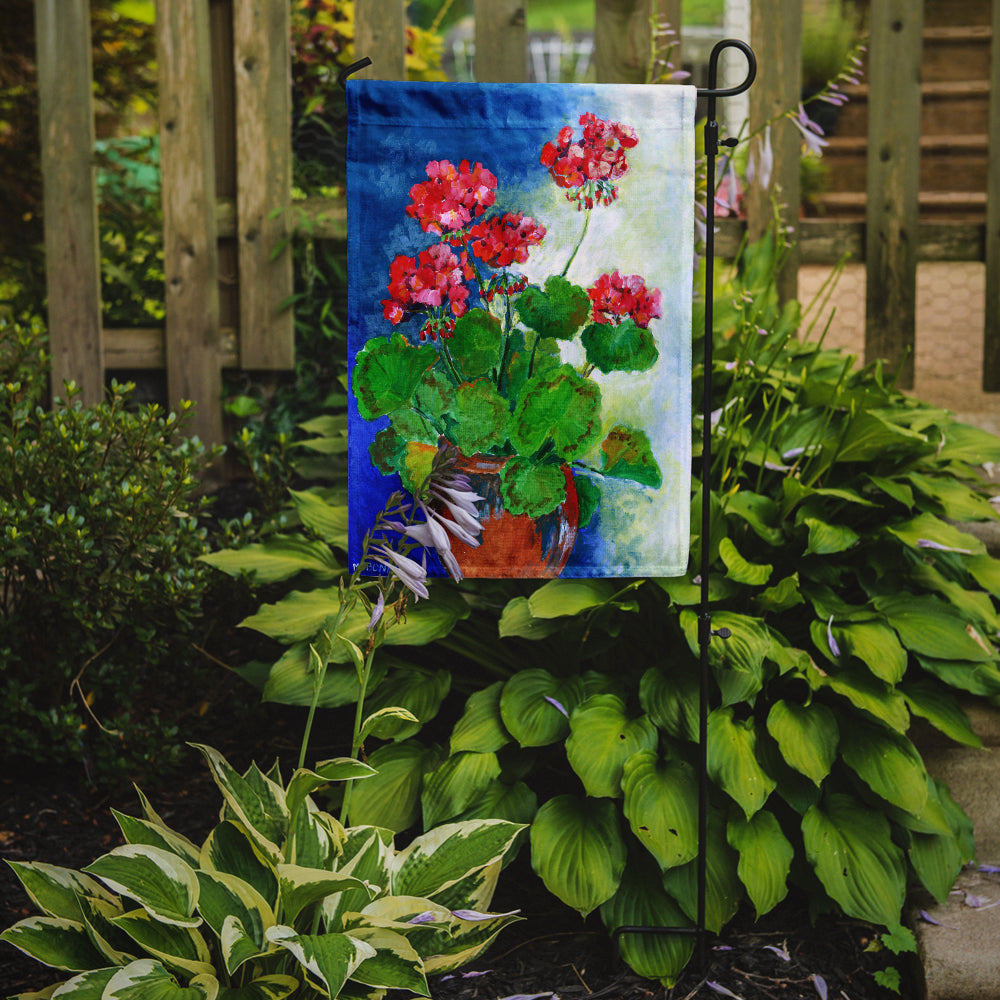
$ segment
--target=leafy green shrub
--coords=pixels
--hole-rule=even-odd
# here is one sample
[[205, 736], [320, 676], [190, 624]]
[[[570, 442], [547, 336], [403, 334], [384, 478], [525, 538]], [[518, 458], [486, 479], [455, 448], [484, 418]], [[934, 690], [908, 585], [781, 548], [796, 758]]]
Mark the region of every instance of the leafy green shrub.
[[58, 988], [60, 997], [184, 997], [225, 1000], [296, 997], [381, 997], [395, 987], [429, 997], [426, 974], [450, 971], [474, 959], [517, 914], [487, 912], [504, 857], [522, 828], [502, 821], [448, 824], [397, 850], [390, 831], [370, 826], [345, 827], [314, 804], [311, 794], [330, 782], [370, 778], [373, 769], [353, 758], [339, 758], [296, 770], [285, 786], [276, 767], [264, 774], [255, 764], [241, 776], [217, 751], [201, 746], [225, 803], [221, 818], [200, 847], [166, 825], [140, 793], [144, 819], [114, 813], [127, 841], [79, 872], [46, 864], [14, 862], [10, 865], [43, 915], [26, 918], [3, 932], [0, 938], [55, 969], [77, 974]]
[[186, 404], [179, 415], [165, 414], [156, 406], [129, 409], [130, 386], [113, 385], [105, 403], [83, 407], [73, 386], [67, 386], [67, 400], [45, 410], [37, 404], [44, 394], [45, 357], [40, 352], [40, 327], [0, 322], [0, 454], [0, 670], [3, 676], [0, 715], [0, 740], [6, 758], [61, 763], [79, 759], [106, 774], [153, 754], [176, 753], [176, 733], [166, 716], [157, 714], [157, 681], [164, 685], [192, 662], [187, 641], [197, 622], [207, 574], [196, 558], [207, 550], [206, 533], [197, 521], [205, 503], [194, 498], [207, 449], [184, 433]]

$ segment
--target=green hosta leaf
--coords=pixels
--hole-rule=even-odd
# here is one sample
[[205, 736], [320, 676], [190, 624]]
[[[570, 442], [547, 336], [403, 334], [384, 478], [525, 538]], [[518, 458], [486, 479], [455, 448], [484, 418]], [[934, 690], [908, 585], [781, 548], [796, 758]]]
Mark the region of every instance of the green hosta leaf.
[[965, 860], [957, 838], [952, 834], [931, 834], [914, 832], [910, 834], [909, 859], [921, 882], [940, 904], [945, 903]]
[[420, 896], [433, 899], [461, 880], [500, 861], [512, 845], [522, 826], [499, 820], [477, 820], [442, 825], [419, 836], [395, 857], [391, 891], [395, 894]]
[[845, 525], [836, 525], [827, 523], [816, 518], [807, 518], [803, 519], [808, 529], [808, 543], [804, 554], [827, 555], [839, 553], [847, 550], [857, 543], [860, 536], [852, 529]]
[[[713, 637], [708, 650], [708, 658], [723, 694], [723, 702], [727, 705], [752, 700], [763, 684], [763, 665], [771, 646], [770, 634], [762, 621], [748, 616], [727, 612], [717, 612], [712, 615], [712, 630], [730, 629], [730, 638]], [[697, 614], [686, 610], [681, 613], [680, 620], [693, 655], [700, 656]]]
[[917, 661], [925, 671], [951, 687], [966, 691], [974, 695], [989, 696], [1000, 695], [1000, 670], [992, 663], [975, 663], [967, 661], [956, 661], [940, 660], [930, 657], [918, 656]]
[[512, 514], [537, 518], [553, 512], [566, 500], [566, 475], [559, 466], [552, 464], [537, 464], [531, 459], [514, 457], [505, 463], [500, 473], [500, 485], [505, 509]]
[[250, 885], [273, 907], [277, 904], [277, 876], [271, 863], [253, 840], [243, 825], [228, 820], [216, 825], [201, 848], [200, 868], [208, 872], [219, 872], [233, 876]]
[[994, 520], [997, 514], [987, 499], [954, 478], [942, 476], [928, 476], [911, 472], [905, 477], [919, 492], [939, 505], [942, 515], [952, 521]]
[[909, 724], [909, 714], [901, 694], [888, 685], [872, 676], [867, 669], [839, 668], [835, 673], [823, 674], [813, 665], [807, 672], [806, 677], [813, 689], [825, 687], [845, 698], [856, 707], [868, 712], [899, 732], [905, 732]]
[[[612, 933], [620, 927], [650, 926], [655, 927], [682, 927], [690, 925], [688, 919], [675, 901], [662, 888], [655, 866], [638, 855], [629, 859], [618, 889], [612, 897], [600, 906], [600, 914], [606, 928]], [[657, 980], [669, 987], [673, 984], [690, 959], [694, 948], [694, 935], [668, 934], [625, 933], [619, 939], [620, 955], [638, 975]]]
[[410, 712], [416, 721], [385, 719], [380, 726], [379, 737], [384, 739], [391, 738], [399, 741], [415, 735], [422, 725], [435, 717], [444, 698], [450, 689], [451, 681], [451, 672], [418, 667], [394, 670], [372, 693], [366, 700], [366, 709], [372, 712], [389, 708], [401, 708]]
[[231, 961], [232, 949], [224, 949], [228, 973], [232, 975], [242, 962], [266, 949], [264, 931], [276, 922], [271, 906], [252, 886], [234, 876], [223, 873], [200, 871], [197, 873], [200, 887], [199, 912], [218, 937], [224, 941], [224, 926], [228, 920], [238, 921], [242, 937], [250, 940], [253, 953], [235, 962]]
[[995, 651], [974, 626], [948, 605], [931, 596], [884, 595], [874, 598], [874, 604], [897, 632], [904, 646], [918, 654], [943, 660], [965, 660], [981, 662], [997, 658]]
[[197, 866], [200, 850], [189, 839], [161, 824], [129, 816], [112, 809], [113, 814], [127, 842], [131, 844], [144, 844], [162, 849], [174, 854], [192, 866]]
[[365, 888], [362, 882], [352, 876], [339, 872], [325, 871], [280, 863], [277, 867], [280, 888], [283, 914], [286, 919], [294, 921], [303, 909], [331, 895], [350, 889], [361, 889]]
[[789, 576], [785, 577], [773, 586], [766, 589], [755, 597], [756, 606], [763, 612], [779, 613], [806, 602], [800, 591], [799, 575], [797, 572]]
[[387, 989], [403, 989], [422, 996], [430, 996], [421, 957], [402, 934], [385, 928], [360, 926], [351, 930], [351, 936], [372, 946], [375, 950], [374, 956], [363, 961], [351, 975], [351, 979], [369, 986]]
[[927, 775], [920, 756], [909, 739], [900, 734], [855, 718], [851, 722], [849, 737], [841, 741], [840, 752], [845, 762], [874, 792], [906, 812], [918, 814], [923, 810], [927, 797]]
[[414, 392], [426, 372], [436, 364], [438, 356], [435, 348], [428, 346], [412, 347], [402, 334], [397, 333], [387, 340], [380, 337], [372, 338], [356, 356], [352, 377], [352, 387], [361, 417], [365, 420], [372, 420], [409, 404]]
[[[737, 873], [737, 855], [727, 844], [725, 823], [722, 814], [712, 811], [708, 818], [706, 853], [706, 889], [705, 926], [714, 933], [719, 933], [724, 925], [733, 917], [745, 893]], [[669, 869], [662, 876], [664, 888], [679, 904], [686, 915], [692, 920], [697, 920], [698, 902], [698, 859], [684, 865]]]
[[462, 383], [456, 388], [452, 412], [455, 422], [449, 436], [454, 444], [466, 455], [470, 456], [493, 447], [502, 447], [507, 438], [510, 412], [507, 400], [500, 396], [491, 379], [483, 378], [475, 381]]
[[401, 832], [414, 824], [420, 816], [420, 795], [425, 772], [436, 766], [438, 758], [436, 752], [414, 741], [406, 741], [381, 747], [369, 756], [369, 762], [377, 771], [376, 775], [352, 788], [350, 803], [350, 817], [352, 825], [371, 825]]
[[615, 425], [605, 438], [601, 446], [601, 471], [605, 476], [631, 480], [658, 490], [662, 486], [663, 476], [652, 450], [648, 436], [645, 431], [621, 425]]
[[[317, 677], [308, 642], [298, 642], [288, 648], [270, 669], [263, 686], [262, 700], [289, 705], [311, 705], [317, 696], [315, 689]], [[356, 702], [359, 692], [359, 681], [354, 667], [341, 667], [331, 663], [324, 674], [318, 695], [317, 707], [334, 708]], [[368, 686], [373, 689], [385, 677], [388, 657], [382, 656], [375, 659]], [[342, 641], [334, 644], [334, 654], [347, 648]]]
[[549, 619], [580, 614], [595, 608], [602, 607], [609, 602], [618, 590], [612, 581], [596, 579], [555, 579], [545, 583], [532, 593], [528, 599], [528, 606], [533, 617], [541, 619]]
[[942, 462], [957, 461], [977, 466], [985, 462], [1000, 462], [1000, 449], [996, 435], [983, 429], [951, 420], [947, 426], [943, 441], [936, 457]]
[[500, 774], [500, 767], [495, 752], [461, 752], [451, 756], [436, 770], [426, 776], [421, 800], [425, 828], [429, 828], [456, 817], [471, 805]]
[[837, 455], [837, 462], [858, 462], [869, 461], [879, 457], [891, 448], [925, 444], [926, 438], [922, 435], [892, 423], [869, 410], [862, 410], [855, 416], [841, 442]]
[[503, 686], [503, 681], [498, 681], [468, 697], [462, 717], [455, 723], [450, 742], [450, 749], [453, 754], [462, 751], [473, 751], [482, 753], [495, 752], [510, 742], [511, 738], [503, 724], [500, 711], [500, 696]]
[[113, 903], [116, 899], [97, 880], [74, 870], [38, 862], [7, 861], [35, 906], [48, 916], [59, 917], [78, 922], [84, 917], [78, 897], [89, 896]]
[[544, 669], [529, 669], [517, 673], [505, 683], [500, 700], [501, 716], [506, 729], [523, 746], [544, 746], [564, 738], [569, 730], [569, 716], [584, 696], [582, 681], [577, 676], [560, 680]]
[[457, 320], [450, 344], [450, 352], [465, 381], [471, 381], [485, 375], [499, 366], [502, 335], [501, 324], [499, 320], [483, 309], [472, 309]]
[[905, 674], [907, 663], [907, 654], [893, 630], [877, 622], [860, 622], [833, 626], [833, 634], [842, 652], [852, 655], [864, 662], [873, 675], [891, 685], [897, 684]]
[[511, 440], [521, 455], [532, 455], [548, 443], [562, 460], [568, 462], [580, 457], [598, 442], [601, 432], [600, 410], [601, 402], [600, 389], [593, 380], [583, 378], [570, 364], [564, 364], [557, 368], [536, 374], [529, 379], [521, 393], [513, 413], [511, 423]]
[[787, 880], [795, 850], [783, 833], [775, 815], [763, 809], [751, 818], [736, 817], [729, 822], [727, 829], [727, 841], [739, 854], [737, 873], [755, 907], [757, 918], [768, 912], [788, 894]]
[[499, 638], [516, 637], [531, 639], [542, 639], [559, 631], [565, 626], [557, 620], [547, 620], [535, 618], [531, 612], [527, 597], [517, 597], [510, 600], [504, 608], [499, 623]]
[[910, 579], [918, 586], [912, 589], [925, 589], [938, 594], [968, 619], [974, 622], [989, 634], [996, 635], [1000, 630], [1000, 618], [991, 595], [982, 591], [969, 589], [967, 585], [961, 584], [947, 578], [932, 565], [925, 562], [913, 568]]
[[248, 575], [255, 584], [266, 584], [289, 579], [302, 572], [307, 572], [321, 580], [329, 580], [344, 572], [326, 543], [293, 536], [274, 535], [261, 543], [252, 543], [236, 550], [223, 550], [203, 555], [199, 559], [232, 576]]
[[245, 985], [238, 987], [223, 988], [219, 994], [218, 1000], [284, 1000], [292, 995], [300, 984], [299, 980], [290, 976], [278, 974], [273, 974], [260, 977]]
[[[268, 944], [264, 947], [256, 938], [257, 929], [248, 930], [241, 920], [234, 915], [227, 915], [223, 920], [219, 933], [221, 953], [228, 972], [232, 974], [247, 962], [260, 957], [273, 950], [275, 946]], [[268, 926], [274, 925], [272, 920]], [[259, 930], [262, 936], [263, 928]]]
[[654, 748], [636, 753], [625, 762], [622, 784], [624, 795], [623, 811], [634, 834], [664, 870], [686, 863], [696, 856], [698, 851], [697, 782], [690, 766], [678, 760], [659, 760]]
[[581, 780], [588, 796], [616, 798], [621, 796], [622, 771], [626, 761], [636, 751], [655, 749], [659, 739], [655, 724], [645, 715], [635, 719], [628, 719], [623, 700], [613, 695], [593, 695], [575, 709], [570, 720], [570, 735], [566, 742], [567, 761]]
[[111, 903], [101, 898], [90, 896], [82, 896], [80, 900], [84, 923], [92, 942], [105, 958], [104, 965], [123, 966], [136, 957], [136, 949], [132, 941], [113, 924], [113, 919], [121, 915], [124, 911], [120, 901]]
[[285, 796], [287, 808], [291, 814], [296, 813], [309, 795], [330, 782], [365, 779], [375, 776], [377, 772], [372, 766], [354, 758], [342, 757], [328, 760], [317, 763], [314, 770], [302, 768], [296, 770], [289, 782]]
[[142, 958], [115, 972], [106, 985], [101, 1000], [216, 1000], [219, 994], [219, 983], [211, 974], [201, 974], [192, 979], [187, 987], [180, 986], [174, 976], [157, 961]]
[[517, 300], [517, 311], [523, 323], [543, 338], [572, 339], [591, 313], [591, 304], [587, 291], [560, 276], [554, 275], [546, 279], [544, 291], [534, 286], [529, 286]]
[[105, 960], [92, 944], [85, 927], [82, 923], [64, 918], [35, 916], [20, 921], [0, 933], [0, 939], [12, 945], [41, 963], [54, 968], [71, 971], [80, 971], [105, 966]]
[[163, 923], [152, 917], [144, 910], [138, 909], [112, 918], [112, 923], [126, 934], [149, 954], [160, 960], [169, 968], [179, 970], [188, 975], [211, 975], [214, 969], [206, 941], [198, 931], [192, 928]]
[[774, 568], [771, 564], [753, 564], [744, 559], [732, 541], [726, 536], [719, 541], [719, 554], [727, 568], [729, 578], [739, 583], [751, 586], [762, 586], [768, 582]]
[[[701, 599], [701, 585], [693, 582], [690, 576], [673, 578], [656, 578], [653, 582], [668, 594], [674, 604], [684, 607], [688, 607], [699, 604]], [[714, 602], [721, 601], [733, 595], [739, 589], [736, 584], [721, 574], [709, 574], [709, 601]]]
[[531, 823], [537, 811], [537, 795], [523, 782], [519, 781], [513, 784], [507, 784], [502, 780], [497, 780], [490, 783], [473, 803], [457, 818], [461, 820], [496, 818], [515, 823], [527, 825]]
[[740, 722], [733, 718], [733, 708], [727, 707], [713, 710], [708, 718], [708, 773], [712, 780], [739, 804], [748, 819], [761, 808], [776, 784], [758, 763], [756, 755], [756, 733], [753, 717]]
[[[440, 932], [440, 943], [424, 961], [425, 972], [438, 974], [451, 971], [468, 964], [484, 952], [503, 928], [522, 919], [514, 912], [494, 915], [486, 919], [478, 917], [474, 920], [466, 920], [455, 917], [448, 933]], [[465, 911], [457, 907], [452, 913], [459, 914]]]
[[910, 547], [916, 549], [925, 548], [921, 543], [931, 542], [935, 545], [974, 555], [984, 555], [986, 550], [983, 542], [971, 535], [943, 521], [929, 513], [923, 513], [905, 522], [887, 526], [886, 530]]
[[629, 317], [614, 325], [606, 323], [590, 323], [582, 332], [581, 341], [586, 353], [587, 362], [605, 374], [613, 372], [644, 372], [653, 367], [660, 356], [652, 333]]
[[882, 814], [843, 794], [832, 794], [823, 803], [810, 807], [803, 820], [802, 829], [807, 858], [827, 892], [841, 907], [848, 916], [878, 924], [891, 926], [899, 923], [905, 892], [905, 866], [901, 850], [892, 842], [889, 823]]
[[978, 748], [982, 746], [982, 740], [973, 729], [968, 716], [952, 693], [941, 685], [929, 679], [909, 681], [901, 685], [900, 689], [911, 712], [925, 719], [950, 738], [963, 745]]
[[191, 866], [171, 852], [142, 844], [128, 844], [114, 849], [88, 866], [85, 871], [98, 877], [113, 891], [136, 901], [154, 918], [165, 923], [183, 927], [196, 927], [202, 920], [195, 914], [199, 893], [198, 879]]
[[809, 778], [818, 786], [829, 773], [835, 761], [839, 737], [839, 731], [834, 714], [828, 707], [817, 702], [802, 705], [778, 699], [773, 705], [767, 717], [767, 729], [778, 744], [783, 758], [792, 767]]
[[776, 547], [782, 545], [784, 538], [779, 505], [770, 497], [744, 490], [740, 490], [726, 499], [725, 504], [726, 514], [736, 516], [748, 524], [755, 534], [769, 545]]
[[965, 567], [981, 587], [994, 596], [1000, 596], [1000, 560], [988, 555], [980, 555], [963, 560]]
[[375, 957], [377, 951], [370, 945], [347, 934], [333, 933], [318, 935], [298, 935], [291, 926], [278, 925], [268, 929], [267, 937], [270, 942], [289, 951], [314, 980], [321, 984], [331, 996], [338, 996], [343, 986], [363, 961]]
[[540, 808], [532, 825], [530, 837], [532, 865], [550, 892], [585, 916], [612, 896], [617, 890], [625, 867], [626, 848], [620, 832], [617, 806], [607, 799], [580, 799], [567, 794], [548, 799]]
[[699, 730], [699, 681], [696, 671], [679, 661], [674, 661], [669, 673], [658, 667], [649, 668], [641, 678], [639, 692], [640, 705], [656, 725], [673, 737], [682, 740], [697, 741]]
[[345, 549], [347, 545], [348, 519], [348, 509], [346, 503], [331, 504], [316, 490], [297, 491], [290, 488], [289, 493], [295, 510], [303, 524], [317, 535], [325, 543]]

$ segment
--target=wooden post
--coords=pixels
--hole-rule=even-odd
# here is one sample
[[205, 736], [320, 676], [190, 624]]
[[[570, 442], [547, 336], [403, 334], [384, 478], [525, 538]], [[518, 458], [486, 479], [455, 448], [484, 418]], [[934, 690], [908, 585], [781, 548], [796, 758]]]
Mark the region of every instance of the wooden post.
[[[239, 334], [240, 363], [243, 369], [293, 369], [295, 361], [293, 312], [282, 305], [294, 291], [289, 218], [286, 209], [290, 204], [292, 161], [291, 149], [290, 10], [287, 0], [244, 0], [234, 5], [234, 63], [236, 87], [237, 211], [240, 293]], [[275, 248], [283, 242], [285, 246], [275, 257]]]
[[900, 368], [900, 388], [912, 388], [915, 368], [916, 268], [918, 245], [918, 208], [921, 92], [920, 83], [923, 5], [909, 0], [872, 0], [870, 12], [869, 112], [867, 165], [866, 260], [867, 281], [865, 360], [885, 359], [893, 369]]
[[991, 72], [990, 94], [986, 233], [985, 259], [986, 263], [985, 319], [983, 365], [983, 390], [990, 392], [1000, 391], [1000, 0], [994, 0], [992, 12]]
[[355, 5], [355, 58], [360, 59], [366, 56], [372, 59], [373, 65], [355, 74], [381, 80], [406, 80], [405, 55], [405, 29], [406, 25], [405, 0], [363, 0]]
[[[759, 69], [755, 84], [749, 90], [750, 132], [755, 132], [767, 122], [798, 106], [801, 98], [801, 61], [802, 7], [799, 0], [759, 0], [751, 6], [751, 39]], [[751, 241], [761, 238], [775, 220], [775, 203], [778, 207], [778, 225], [792, 230], [792, 244], [776, 280], [780, 301], [795, 299], [798, 295], [800, 187], [800, 164], [802, 137], [798, 129], [788, 120], [779, 118], [771, 127], [774, 167], [767, 188], [761, 187], [758, 177], [747, 193], [748, 234]], [[741, 123], [731, 122], [726, 132], [734, 135]]]
[[524, 82], [527, 78], [527, 38], [524, 0], [474, 0], [475, 50], [474, 72], [477, 82]]
[[208, 0], [159, 0], [156, 24], [159, 83], [162, 188], [164, 224], [164, 265], [166, 281], [166, 341], [168, 397], [171, 404], [185, 398], [197, 404], [191, 431], [208, 443], [220, 443], [223, 437], [220, 377], [218, 266]]
[[51, 384], [53, 395], [63, 396], [63, 381], [75, 381], [81, 390], [80, 399], [86, 405], [100, 403], [104, 393], [96, 182], [93, 155], [95, 137], [93, 124], [91, 38], [88, 0], [35, 0], [41, 151], [44, 186], [44, 221], [50, 351], [52, 356]]
[[652, 40], [650, 19], [657, 0], [595, 0], [595, 43], [594, 58], [597, 83], [645, 83], [648, 75]]

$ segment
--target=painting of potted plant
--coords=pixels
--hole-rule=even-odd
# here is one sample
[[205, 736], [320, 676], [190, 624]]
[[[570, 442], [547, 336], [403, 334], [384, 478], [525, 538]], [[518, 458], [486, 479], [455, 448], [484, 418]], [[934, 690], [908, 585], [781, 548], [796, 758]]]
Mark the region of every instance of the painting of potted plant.
[[[654, 411], [627, 414], [604, 400], [609, 379], [621, 381], [655, 372], [662, 355], [652, 324], [663, 317], [663, 291], [644, 275], [615, 267], [614, 248], [593, 246], [588, 237], [594, 215], [616, 210], [621, 185], [630, 181], [630, 156], [642, 141], [642, 128], [585, 111], [533, 149], [534, 172], [558, 195], [558, 213], [542, 219], [516, 202], [517, 184], [504, 185], [503, 165], [469, 157], [427, 159], [414, 168], [396, 232], [404, 249], [390, 248], [379, 302], [382, 322], [352, 356], [351, 389], [359, 425], [365, 427], [369, 464], [414, 498], [412, 521], [395, 527], [436, 555], [452, 575], [550, 577], [566, 572], [581, 534], [602, 516], [602, 484], [613, 480], [640, 494], [661, 491], [665, 478], [649, 426], [662, 416]], [[582, 567], [574, 575], [600, 575], [600, 565]], [[569, 230], [552, 250], [548, 245], [560, 226]]]

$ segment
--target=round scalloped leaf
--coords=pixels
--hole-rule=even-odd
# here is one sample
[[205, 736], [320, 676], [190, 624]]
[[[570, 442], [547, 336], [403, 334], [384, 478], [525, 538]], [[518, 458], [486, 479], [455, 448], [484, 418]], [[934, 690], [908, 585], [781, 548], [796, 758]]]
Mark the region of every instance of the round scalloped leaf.
[[618, 371], [627, 372], [644, 372], [653, 367], [660, 356], [652, 333], [629, 317], [615, 325], [604, 323], [594, 323], [587, 325], [580, 337], [586, 352], [587, 361], [605, 374]]
[[601, 434], [600, 416], [601, 394], [596, 382], [582, 376], [568, 363], [557, 368], [535, 374], [526, 384], [519, 397], [511, 422], [511, 440], [521, 455], [532, 455], [550, 441], [559, 457], [568, 462], [580, 457], [596, 444]]
[[397, 333], [387, 340], [380, 337], [371, 339], [357, 354], [351, 378], [352, 389], [358, 404], [359, 414], [367, 421], [409, 405], [414, 392], [426, 373], [437, 361], [437, 351], [431, 346], [413, 347], [402, 334]]
[[502, 337], [502, 327], [499, 319], [482, 309], [472, 309], [457, 320], [453, 333], [447, 344], [447, 349], [465, 380], [471, 381], [487, 374], [498, 367], [500, 360], [500, 348]]
[[472, 382], [464, 382], [457, 387], [451, 413], [455, 423], [450, 432], [453, 443], [467, 456], [503, 445], [506, 440], [510, 415], [509, 404], [498, 392], [491, 380], [482, 378]]
[[500, 484], [505, 510], [514, 515], [526, 515], [532, 518], [540, 517], [553, 512], [566, 500], [566, 477], [561, 467], [551, 464], [536, 464], [529, 459], [515, 457], [507, 461], [500, 472]]
[[631, 480], [658, 490], [662, 485], [662, 473], [653, 454], [649, 438], [645, 431], [628, 427], [624, 425], [615, 425], [607, 435], [601, 445], [601, 471], [606, 476]]
[[546, 280], [544, 291], [536, 286], [529, 286], [517, 300], [517, 311], [523, 323], [542, 337], [548, 338], [571, 339], [590, 314], [591, 308], [589, 296], [585, 289], [572, 283], [564, 277], [553, 275]]

